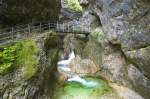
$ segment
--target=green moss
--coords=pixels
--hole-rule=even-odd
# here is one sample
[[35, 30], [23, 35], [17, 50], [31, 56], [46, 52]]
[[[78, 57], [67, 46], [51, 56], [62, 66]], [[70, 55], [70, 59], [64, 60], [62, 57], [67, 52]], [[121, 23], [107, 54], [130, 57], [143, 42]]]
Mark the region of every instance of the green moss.
[[22, 68], [23, 76], [23, 78], [28, 79], [30, 78], [36, 73], [37, 69], [38, 60], [37, 59], [37, 55], [39, 51], [38, 47], [37, 47], [35, 42], [31, 40], [27, 40], [17, 43], [18, 48], [17, 51], [16, 56], [17, 54], [16, 65], [17, 66]]
[[0, 74], [4, 74], [11, 71], [13, 68], [13, 64], [16, 57], [15, 54], [16, 46], [9, 46], [11, 47], [7, 47], [3, 49], [4, 50], [0, 52]]
[[31, 40], [23, 40], [25, 41], [20, 41], [15, 44], [15, 45], [4, 48], [4, 50], [0, 52], [0, 74], [3, 74], [11, 72], [14, 68], [20, 68], [22, 70], [23, 78], [28, 79], [30, 78], [36, 73], [37, 69], [37, 63], [38, 63], [37, 59], [37, 55], [39, 51], [38, 47], [37, 47], [35, 42]]
[[49, 33], [46, 37], [45, 41], [45, 45], [46, 49], [49, 49], [49, 47], [52, 48], [57, 48], [59, 45], [59, 38], [57, 34], [53, 32]]
[[82, 12], [82, 10], [83, 10], [81, 5], [79, 4], [78, 0], [65, 0], [65, 1], [67, 4], [69, 9], [70, 9], [77, 12]]
[[105, 36], [103, 31], [101, 30], [103, 29], [98, 28], [94, 30], [90, 35], [92, 39], [104, 39]]

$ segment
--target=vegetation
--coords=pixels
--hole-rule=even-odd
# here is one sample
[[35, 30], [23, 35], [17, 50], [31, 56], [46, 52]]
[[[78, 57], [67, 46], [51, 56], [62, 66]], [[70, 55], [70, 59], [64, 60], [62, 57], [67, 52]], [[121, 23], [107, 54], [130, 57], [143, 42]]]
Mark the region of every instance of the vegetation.
[[4, 48], [4, 50], [0, 52], [0, 74], [4, 74], [8, 72], [13, 69], [13, 64], [15, 60], [16, 56], [15, 57], [16, 46], [9, 46], [11, 47]]
[[78, 0], [65, 0], [68, 6], [68, 8], [72, 10], [77, 12], [81, 12], [83, 10], [81, 5], [79, 4]]
[[30, 40], [27, 40], [25, 41], [20, 42], [16, 45], [18, 46], [17, 53], [16, 66], [19, 67], [21, 66], [22, 68], [23, 75], [25, 79], [29, 79], [30, 78], [36, 73], [37, 69], [37, 63], [38, 63], [37, 59], [37, 55], [39, 51], [39, 50], [34, 41]]
[[91, 34], [91, 36], [92, 38], [97, 40], [98, 39], [104, 39], [105, 36], [104, 33], [101, 28], [96, 28]]
[[4, 50], [0, 52], [0, 74], [4, 74], [12, 71], [9, 70], [12, 70], [14, 68], [21, 68], [21, 69], [23, 73], [23, 78], [28, 79], [30, 78], [36, 73], [37, 69], [37, 55], [39, 51], [39, 50], [34, 41], [30, 40], [24, 40], [26, 41], [21, 41], [12, 46], [5, 48], [4, 49]]

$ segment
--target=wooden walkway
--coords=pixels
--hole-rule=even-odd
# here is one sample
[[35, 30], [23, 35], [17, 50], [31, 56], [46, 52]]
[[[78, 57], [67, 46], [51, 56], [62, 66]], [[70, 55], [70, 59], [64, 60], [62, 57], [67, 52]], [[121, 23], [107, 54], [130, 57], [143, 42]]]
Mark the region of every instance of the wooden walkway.
[[55, 31], [57, 33], [62, 34], [66, 33], [77, 34], [83, 34], [88, 35], [90, 33], [90, 29], [88, 28], [89, 29], [84, 28], [84, 25], [77, 25], [79, 26], [75, 25], [69, 24], [57, 21], [50, 21], [46, 22], [34, 23], [31, 24], [21, 25], [10, 28], [4, 29], [6, 30], [1, 30], [0, 33], [0, 45], [6, 44], [14, 42], [18, 40], [25, 39], [30, 37], [30, 38], [34, 36], [38, 36], [42, 34], [43, 33], [49, 32], [51, 31]]

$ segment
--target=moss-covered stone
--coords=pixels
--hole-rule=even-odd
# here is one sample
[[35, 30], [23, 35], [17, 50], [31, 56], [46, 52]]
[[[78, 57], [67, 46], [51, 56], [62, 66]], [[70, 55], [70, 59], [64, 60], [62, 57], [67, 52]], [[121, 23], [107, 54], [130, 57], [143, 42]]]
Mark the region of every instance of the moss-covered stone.
[[32, 77], [36, 72], [37, 70], [37, 66], [38, 62], [37, 57], [39, 50], [39, 48], [37, 47], [35, 42], [31, 40], [23, 40], [25, 41], [20, 41], [18, 42], [14, 45], [4, 48], [3, 51], [0, 52], [0, 74], [5, 74], [11, 72], [13, 68], [20, 68], [22, 72], [22, 77], [26, 79], [28, 79]]
[[82, 12], [83, 8], [82, 10], [82, 7], [78, 1], [79, 0], [65, 0], [65, 1], [67, 4], [69, 9], [70, 9], [77, 12]]
[[23, 78], [28, 79], [32, 77], [36, 73], [37, 69], [38, 59], [37, 61], [38, 57], [37, 57], [39, 50], [39, 48], [37, 47], [35, 42], [31, 40], [24, 40], [26, 41], [22, 41], [17, 43], [18, 48], [16, 53], [17, 57], [16, 62], [16, 66], [21, 68], [23, 73]]
[[94, 30], [92, 31], [94, 32], [90, 33], [89, 37], [89, 41], [87, 42], [85, 48], [84, 46], [83, 55], [86, 59], [87, 58], [91, 59], [95, 64], [96, 65], [100, 67], [100, 66], [102, 63], [102, 48], [103, 50], [102, 45], [103, 41], [104, 43], [105, 36], [102, 30], [103, 29], [98, 28]]
[[58, 35], [54, 32], [50, 32], [46, 37], [45, 40], [45, 44], [44, 42], [45, 46], [45, 49], [54, 48], [58, 47], [59, 45], [59, 39]]

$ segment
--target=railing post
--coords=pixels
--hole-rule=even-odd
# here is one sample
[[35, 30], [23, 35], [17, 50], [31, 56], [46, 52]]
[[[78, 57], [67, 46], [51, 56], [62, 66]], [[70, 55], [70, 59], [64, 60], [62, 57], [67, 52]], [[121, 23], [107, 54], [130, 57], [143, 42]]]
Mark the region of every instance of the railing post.
[[73, 34], [74, 32], [74, 23], [73, 25]]
[[48, 34], [50, 31], [50, 21], [48, 24], [49, 29]]
[[68, 25], [68, 34], [69, 32], [69, 23]]
[[40, 25], [40, 34], [42, 31], [41, 26], [41, 22]]
[[12, 38], [11, 36], [13, 42], [14, 40], [14, 30], [13, 26], [11, 30]]
[[57, 20], [56, 27], [56, 31], [59, 31], [59, 25]]
[[29, 23], [28, 25], [28, 33], [30, 33], [31, 32], [30, 25]]
[[81, 31], [79, 32], [83, 32], [83, 22], [81, 25]]
[[63, 33], [64, 31], [64, 21], [63, 23]]

